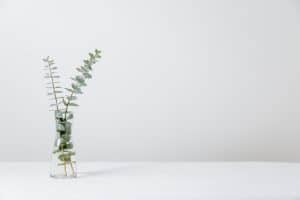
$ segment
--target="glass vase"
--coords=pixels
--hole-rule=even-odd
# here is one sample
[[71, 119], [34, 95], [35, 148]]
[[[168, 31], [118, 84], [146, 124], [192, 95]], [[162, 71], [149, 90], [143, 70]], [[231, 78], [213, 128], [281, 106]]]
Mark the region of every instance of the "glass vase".
[[73, 115], [71, 112], [65, 113], [61, 111], [55, 111], [56, 134], [54, 145], [52, 153], [52, 159], [50, 176], [56, 178], [73, 178], [77, 177], [77, 172], [74, 147], [72, 139], [72, 123]]

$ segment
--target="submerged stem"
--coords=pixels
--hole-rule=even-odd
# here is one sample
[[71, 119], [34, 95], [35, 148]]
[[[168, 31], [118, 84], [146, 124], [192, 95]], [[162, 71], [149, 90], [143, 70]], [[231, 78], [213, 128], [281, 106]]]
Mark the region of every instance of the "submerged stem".
[[73, 166], [72, 161], [70, 161], [71, 171], [72, 169], [72, 174], [75, 175], [74, 167]]
[[64, 161], [64, 168], [65, 176], [67, 176], [66, 161]]

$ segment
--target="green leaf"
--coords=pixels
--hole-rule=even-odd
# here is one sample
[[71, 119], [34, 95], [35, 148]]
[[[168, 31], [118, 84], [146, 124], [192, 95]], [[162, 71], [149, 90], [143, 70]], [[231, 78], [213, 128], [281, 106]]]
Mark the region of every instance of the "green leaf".
[[84, 71], [80, 68], [76, 68], [77, 71], [83, 73]]
[[87, 67], [83, 66], [81, 66], [82, 71], [85, 72], [89, 72], [89, 69]]
[[73, 92], [77, 94], [82, 94], [82, 92], [80, 88], [80, 86], [79, 88], [76, 84], [72, 83]]
[[59, 131], [65, 131], [65, 127], [63, 123], [57, 123], [56, 126], [56, 130]]
[[73, 83], [71, 84], [73, 85], [71, 85], [74, 91], [81, 91], [80, 87], [77, 85]]
[[59, 152], [61, 150], [57, 149], [52, 152], [54, 154]]
[[71, 140], [71, 136], [68, 134], [63, 134], [61, 137], [68, 142]]
[[71, 156], [68, 154], [62, 154], [58, 156], [59, 160], [66, 162], [72, 161], [71, 160]]
[[77, 94], [82, 94], [84, 93], [80, 90], [75, 90], [74, 93]]
[[91, 65], [85, 65], [85, 66], [88, 70], [92, 70], [92, 69]]
[[67, 96], [66, 99], [67, 97], [68, 101], [76, 100], [78, 98], [75, 96]]
[[[45, 73], [45, 74], [44, 78], [51, 78], [52, 77], [59, 76], [57, 72], [51, 72], [51, 74], [49, 73]], [[58, 78], [60, 77], [56, 77]]]
[[[53, 84], [57, 84], [61, 82], [58, 81], [54, 81], [56, 82], [53, 82]], [[49, 83], [45, 83], [47, 84], [50, 85], [48, 84], [52, 85], [52, 82], [47, 82]]]
[[73, 119], [73, 114], [71, 113], [69, 114], [68, 114], [67, 118], [68, 120]]
[[95, 59], [95, 56], [91, 53], [89, 53], [89, 55], [91, 59]]
[[70, 144], [67, 144], [66, 149], [72, 149], [73, 148], [73, 144], [72, 143], [68, 143]]
[[95, 49], [95, 53], [98, 54], [102, 53], [101, 52], [101, 50]]
[[73, 92], [73, 90], [68, 88], [66, 88], [64, 89], [70, 92]]
[[54, 65], [56, 63], [52, 60], [49, 60], [48, 63], [50, 66]]
[[87, 78], [92, 78], [92, 75], [91, 74], [86, 72], [87, 73], [83, 73], [84, 77]]
[[83, 60], [84, 64], [86, 65], [90, 65], [90, 64], [89, 60]]
[[[57, 99], [63, 99], [63, 97], [57, 97]], [[55, 100], [55, 98], [51, 98], [48, 100]]]
[[[61, 89], [61, 87], [59, 86], [54, 86], [55, 89]], [[53, 89], [52, 85], [51, 87], [49, 86], [48, 86], [45, 88], [49, 89]]]
[[75, 81], [81, 86], [86, 86], [86, 84], [84, 78], [80, 76], [76, 76], [77, 77], [73, 78], [71, 79]]
[[84, 78], [80, 76], [76, 76], [75, 79], [79, 82], [85, 82]]
[[[64, 151], [63, 153], [58, 156], [58, 158], [62, 161], [70, 161], [71, 160], [71, 156], [74, 156], [75, 154], [75, 152], [71, 151]], [[73, 149], [71, 148], [62, 148], [65, 149]], [[68, 143], [71, 144], [73, 143]]]
[[69, 103], [69, 106], [80, 106], [78, 104], [74, 103]]

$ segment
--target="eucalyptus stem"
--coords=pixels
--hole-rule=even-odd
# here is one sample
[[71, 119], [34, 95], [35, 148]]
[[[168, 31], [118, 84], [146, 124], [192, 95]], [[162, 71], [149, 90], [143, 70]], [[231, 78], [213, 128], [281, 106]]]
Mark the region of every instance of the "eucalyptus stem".
[[67, 176], [66, 161], [64, 161], [64, 168], [65, 176]]
[[56, 106], [56, 110], [59, 110], [58, 101], [56, 92], [54, 83], [53, 72], [52, 72], [50, 64], [48, 62], [49, 74], [51, 80], [53, 91], [55, 102]]
[[[66, 117], [64, 118], [66, 122], [67, 118], [67, 115], [69, 106], [71, 101], [68, 101], [65, 106], [66, 106], [64, 116]], [[70, 97], [72, 98], [74, 93], [72, 90]]]
[[46, 63], [45, 69], [49, 72], [45, 74], [45, 78], [50, 80], [50, 82], [46, 84], [51, 84], [47, 88], [51, 89], [50, 93], [47, 94], [53, 96], [54, 98], [53, 100], [55, 101], [54, 104], [49, 105], [51, 106], [55, 106], [56, 108], [56, 110], [58, 110], [60, 109], [59, 106], [58, 98], [62, 98], [60, 97], [58, 97], [58, 93], [62, 93], [63, 92], [56, 89], [60, 88], [62, 88], [58, 86], [59, 82], [57, 79], [61, 76], [55, 75], [53, 74], [58, 72], [54, 71], [58, 68], [53, 66], [55, 64], [53, 60], [49, 57], [47, 57], [42, 60]]
[[70, 164], [73, 176], [74, 174], [75, 176], [75, 171], [72, 163], [72, 159], [70, 162]]

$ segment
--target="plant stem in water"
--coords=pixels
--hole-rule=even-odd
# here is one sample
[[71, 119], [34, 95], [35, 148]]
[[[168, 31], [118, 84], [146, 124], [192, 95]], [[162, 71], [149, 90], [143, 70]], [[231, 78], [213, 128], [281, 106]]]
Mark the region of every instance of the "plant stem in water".
[[65, 176], [67, 176], [66, 163], [64, 160], [64, 168]]
[[71, 171], [72, 169], [72, 174], [75, 175], [74, 168], [72, 162], [73, 161], [70, 161]]

